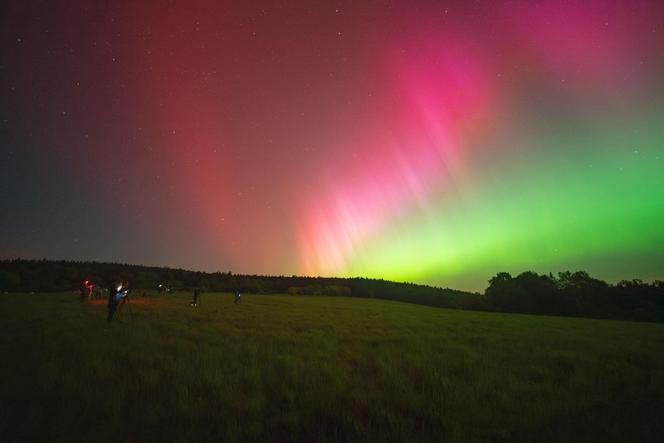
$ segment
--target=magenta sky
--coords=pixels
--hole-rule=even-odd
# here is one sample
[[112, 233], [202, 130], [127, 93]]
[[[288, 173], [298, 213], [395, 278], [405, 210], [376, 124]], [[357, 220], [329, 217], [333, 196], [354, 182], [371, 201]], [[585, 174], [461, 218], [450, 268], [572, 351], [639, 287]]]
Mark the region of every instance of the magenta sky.
[[605, 278], [664, 278], [653, 263], [664, 258], [664, 238], [657, 226], [664, 212], [663, 183], [657, 172], [662, 160], [664, 13], [660, 2], [439, 2], [262, 2], [115, 2], [102, 6], [85, 2], [7, 2], [2, 7], [2, 141], [3, 256], [91, 259], [263, 274], [360, 275], [480, 290], [495, 271], [584, 269]]

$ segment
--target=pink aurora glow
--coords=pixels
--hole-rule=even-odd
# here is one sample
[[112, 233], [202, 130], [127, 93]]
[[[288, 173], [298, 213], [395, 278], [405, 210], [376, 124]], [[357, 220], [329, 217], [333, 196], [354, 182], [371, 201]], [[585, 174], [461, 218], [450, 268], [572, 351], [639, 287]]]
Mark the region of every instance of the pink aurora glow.
[[382, 112], [382, 128], [367, 132], [362, 141], [352, 141], [351, 155], [342, 156], [332, 168], [326, 186], [305, 198], [301, 205], [299, 237], [300, 269], [309, 274], [339, 274], [366, 244], [417, 208], [425, 211], [434, 205], [436, 196], [448, 189], [472, 186], [474, 174], [471, 163], [483, 154], [475, 149], [478, 144], [489, 150], [494, 141], [486, 136], [488, 128], [497, 128], [502, 117], [517, 115], [532, 75], [545, 81], [546, 88], [558, 95], [565, 94], [578, 101], [580, 97], [613, 97], [619, 106], [624, 95], [617, 92], [641, 81], [642, 57], [655, 55], [644, 53], [643, 48], [657, 48], [657, 16], [650, 16], [626, 2], [587, 2], [583, 3], [526, 2], [519, 4], [486, 6], [493, 16], [501, 19], [485, 23], [482, 32], [469, 33], [461, 26], [426, 25], [427, 18], [414, 18], [408, 31], [392, 44], [385, 64], [400, 92], [394, 106]]
[[304, 201], [301, 211], [303, 221], [299, 237], [301, 268], [309, 275], [332, 274], [338, 272], [363, 244], [415, 206], [425, 208], [433, 194], [445, 188], [447, 184], [465, 180], [464, 160], [467, 137], [479, 133], [495, 113], [496, 95], [490, 82], [488, 60], [479, 53], [461, 44], [459, 36], [439, 35], [432, 45], [419, 42], [416, 56], [405, 57], [397, 50], [388, 64], [403, 93], [397, 107], [392, 109], [381, 135], [369, 134], [352, 149], [352, 158], [339, 159], [323, 200], [319, 192]]

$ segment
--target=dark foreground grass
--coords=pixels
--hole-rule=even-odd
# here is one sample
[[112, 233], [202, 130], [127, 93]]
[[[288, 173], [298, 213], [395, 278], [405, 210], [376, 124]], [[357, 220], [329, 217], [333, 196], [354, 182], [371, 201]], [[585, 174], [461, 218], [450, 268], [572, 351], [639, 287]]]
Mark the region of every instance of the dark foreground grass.
[[595, 320], [456, 311], [369, 299], [245, 295], [241, 305], [233, 305], [231, 294], [204, 294], [199, 308], [188, 308], [189, 295], [136, 298], [133, 302], [133, 321], [126, 307], [113, 324], [105, 324], [105, 303], [83, 304], [70, 294], [0, 295], [0, 441], [443, 441], [663, 441], [662, 410], [664, 395], [664, 325]]

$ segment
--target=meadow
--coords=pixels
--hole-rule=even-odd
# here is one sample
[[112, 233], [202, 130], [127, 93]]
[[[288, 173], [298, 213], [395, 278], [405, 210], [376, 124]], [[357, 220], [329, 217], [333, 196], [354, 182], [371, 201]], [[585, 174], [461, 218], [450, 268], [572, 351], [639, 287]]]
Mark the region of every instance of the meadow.
[[71, 293], [0, 294], [0, 442], [27, 441], [485, 441], [662, 441], [664, 437], [664, 324], [450, 310], [375, 299], [244, 294], [241, 305], [235, 305], [231, 294], [203, 293], [199, 307], [189, 307], [190, 293], [136, 297], [107, 325], [105, 300], [82, 303]]

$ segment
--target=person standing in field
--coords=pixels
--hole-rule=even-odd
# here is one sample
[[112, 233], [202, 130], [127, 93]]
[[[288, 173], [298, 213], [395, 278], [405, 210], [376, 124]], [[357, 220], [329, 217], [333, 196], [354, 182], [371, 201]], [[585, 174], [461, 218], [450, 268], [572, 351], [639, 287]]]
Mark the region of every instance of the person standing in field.
[[241, 302], [241, 294], [237, 289], [235, 292], [234, 303], [237, 304]]
[[120, 303], [125, 303], [127, 300], [129, 283], [126, 281], [120, 283], [116, 283], [116, 285], [109, 288], [108, 311], [107, 322], [111, 322]]
[[194, 289], [193, 300], [190, 304], [190, 306], [196, 307], [198, 305], [198, 301], [200, 296], [200, 292], [201, 292], [200, 288], [197, 287]]
[[88, 293], [87, 284], [86, 286], [87, 281], [84, 281], [79, 291], [80, 295], [80, 300], [82, 301], [86, 301], [87, 297], [87, 291]]
[[107, 308], [108, 312], [107, 318], [107, 322], [111, 322], [116, 311], [118, 304], [119, 299], [118, 298], [118, 294], [121, 289], [122, 285], [117, 282], [113, 283], [108, 289], [109, 294], [108, 295], [108, 304]]
[[91, 300], [93, 295], [93, 291], [95, 287], [96, 286], [89, 281], [90, 280], [85, 280], [84, 282], [84, 286], [86, 294], [86, 298], [88, 302], [89, 301]]

